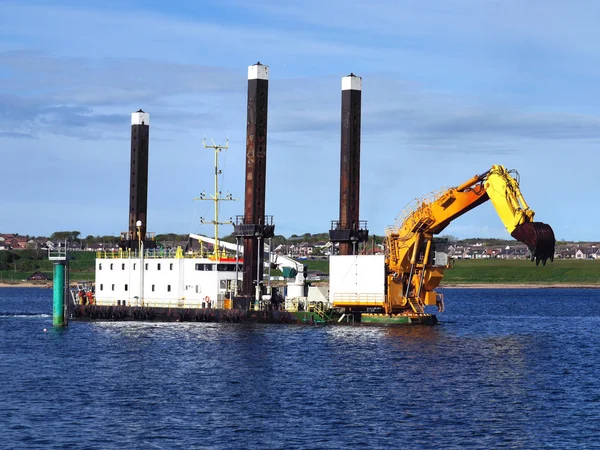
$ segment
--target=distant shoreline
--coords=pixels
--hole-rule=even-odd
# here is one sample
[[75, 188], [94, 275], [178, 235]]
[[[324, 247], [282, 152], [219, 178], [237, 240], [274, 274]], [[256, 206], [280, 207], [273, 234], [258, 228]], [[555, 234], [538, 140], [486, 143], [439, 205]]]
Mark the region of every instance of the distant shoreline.
[[[565, 283], [537, 284], [527, 283], [451, 283], [439, 285], [438, 289], [470, 288], [501, 289], [527, 289], [542, 288], [546, 289], [559, 288], [573, 288], [596, 289], [600, 289], [600, 284], [587, 284]], [[16, 287], [25, 288], [41, 288], [52, 289], [52, 283], [50, 282], [37, 283], [33, 282], [16, 282], [14, 283], [0, 283], [0, 288], [12, 288]]]
[[22, 287], [29, 288], [44, 288], [51, 289], [53, 286], [51, 282], [33, 283], [35, 282], [16, 282], [12, 283], [0, 283], [0, 288], [24, 288]]
[[447, 284], [441, 284], [438, 289], [451, 288], [478, 288], [501, 289], [519, 289], [550, 288], [548, 289], [557, 288], [575, 288], [596, 289], [600, 289], [600, 284], [588, 284], [566, 283], [532, 284], [531, 283], [451, 283]]

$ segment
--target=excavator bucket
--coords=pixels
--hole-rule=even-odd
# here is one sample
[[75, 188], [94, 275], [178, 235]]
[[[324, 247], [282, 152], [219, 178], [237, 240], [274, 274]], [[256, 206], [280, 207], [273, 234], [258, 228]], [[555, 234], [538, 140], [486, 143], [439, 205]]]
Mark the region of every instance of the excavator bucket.
[[540, 222], [527, 222], [517, 226], [511, 234], [515, 239], [526, 244], [531, 252], [531, 261], [535, 260], [537, 266], [541, 260], [544, 266], [548, 258], [553, 262], [554, 256], [556, 240], [552, 228], [547, 224]]

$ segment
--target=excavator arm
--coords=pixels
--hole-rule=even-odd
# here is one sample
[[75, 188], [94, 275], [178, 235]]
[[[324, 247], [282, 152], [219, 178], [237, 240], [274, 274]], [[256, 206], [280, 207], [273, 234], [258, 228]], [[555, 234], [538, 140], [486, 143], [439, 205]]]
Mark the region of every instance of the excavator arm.
[[462, 184], [426, 199], [419, 200], [398, 217], [395, 226], [388, 229], [386, 235], [387, 300], [386, 312], [392, 313], [410, 310], [416, 313], [422, 313], [425, 305], [439, 303], [439, 297], [433, 290], [443, 278], [443, 270], [449, 266], [432, 258], [435, 251], [435, 244], [433, 236], [444, 230], [452, 221], [490, 199], [507, 230], [514, 238], [526, 244], [530, 251], [532, 260], [545, 264], [547, 259], [553, 260], [555, 244], [554, 232], [550, 226], [541, 222], [533, 222], [534, 213], [527, 204], [520, 190], [516, 172], [506, 170], [503, 166], [494, 165], [490, 170], [474, 177]]

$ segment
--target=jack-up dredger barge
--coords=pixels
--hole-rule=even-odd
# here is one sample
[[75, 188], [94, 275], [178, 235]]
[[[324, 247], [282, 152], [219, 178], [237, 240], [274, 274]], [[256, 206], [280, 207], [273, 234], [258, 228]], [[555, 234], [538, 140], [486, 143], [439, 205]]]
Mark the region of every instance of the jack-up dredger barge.
[[[50, 254], [55, 261], [54, 306], [54, 325], [63, 327], [69, 320], [140, 320], [215, 322], [245, 322], [388, 325], [437, 323], [436, 315], [427, 312], [428, 305], [444, 310], [443, 295], [435, 291], [451, 263], [446, 252], [447, 243], [436, 238], [453, 220], [490, 199], [510, 235], [528, 246], [531, 258], [538, 263], [554, 257], [555, 237], [550, 225], [533, 221], [534, 215], [520, 192], [518, 174], [497, 165], [457, 186], [412, 202], [386, 231], [384, 255], [361, 255], [359, 246], [369, 238], [366, 222], [359, 220], [360, 136], [362, 79], [352, 74], [342, 79], [341, 169], [339, 219], [331, 222], [330, 239], [340, 254], [330, 256], [329, 287], [308, 287], [306, 280], [306, 267], [294, 259], [272, 253], [270, 243], [274, 233], [273, 217], [265, 215], [268, 67], [257, 63], [248, 69], [248, 108], [244, 215], [236, 217], [235, 222], [219, 222], [219, 203], [232, 199], [231, 195], [220, 196], [218, 155], [226, 146], [212, 145], [215, 155], [215, 190], [212, 196], [201, 195], [198, 200], [214, 201], [215, 219], [207, 222], [214, 225], [214, 239], [192, 234], [189, 239], [201, 242], [199, 251], [179, 248], [172, 250], [158, 248], [152, 234], [146, 231], [148, 171], [149, 115], [142, 110], [132, 113], [129, 230], [121, 235], [119, 252], [102, 252], [96, 257], [95, 292], [90, 296], [79, 290], [68, 290], [68, 254]], [[265, 267], [281, 269], [286, 281], [285, 287], [271, 286], [271, 277], [264, 278]], [[219, 225], [233, 224], [236, 245], [219, 241]], [[204, 251], [208, 244], [213, 251]]]

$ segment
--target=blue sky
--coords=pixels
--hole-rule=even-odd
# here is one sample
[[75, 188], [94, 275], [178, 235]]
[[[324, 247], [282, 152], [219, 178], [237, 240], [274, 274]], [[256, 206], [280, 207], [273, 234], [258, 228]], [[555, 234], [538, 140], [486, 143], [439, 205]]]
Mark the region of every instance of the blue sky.
[[[127, 229], [130, 114], [141, 107], [151, 115], [148, 230], [158, 232], [213, 232], [198, 219], [211, 214], [211, 203], [192, 201], [203, 190], [211, 191], [213, 154], [201, 146], [203, 137], [223, 143], [227, 137], [231, 147], [222, 157], [222, 188], [242, 200], [244, 182], [247, 66], [259, 61], [270, 66], [269, 119], [266, 211], [275, 216], [277, 235], [324, 232], [338, 215], [339, 180], [341, 77], [351, 72], [363, 77], [361, 172], [361, 219], [368, 220], [371, 234], [381, 234], [408, 202], [433, 191], [458, 184], [498, 163], [519, 170], [523, 194], [539, 220], [552, 224], [558, 239], [600, 241], [597, 180], [600, 133], [600, 51], [599, 4], [589, 1], [446, 0], [442, 1], [375, 0], [353, 3], [331, 0], [292, 2], [260, 0], [180, 1], [5, 1], [0, 2], [0, 155], [2, 163], [1, 231], [43, 236], [64, 229], [79, 229], [83, 235], [116, 234]], [[459, 237], [508, 237], [489, 202], [452, 223], [446, 233]], [[223, 204], [223, 218], [243, 213], [243, 201]]]

